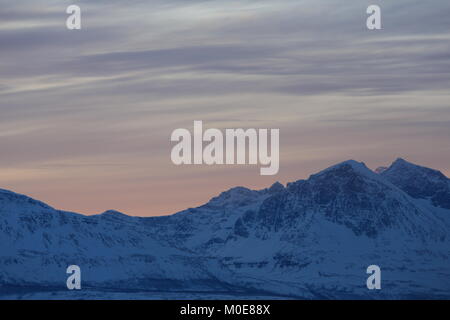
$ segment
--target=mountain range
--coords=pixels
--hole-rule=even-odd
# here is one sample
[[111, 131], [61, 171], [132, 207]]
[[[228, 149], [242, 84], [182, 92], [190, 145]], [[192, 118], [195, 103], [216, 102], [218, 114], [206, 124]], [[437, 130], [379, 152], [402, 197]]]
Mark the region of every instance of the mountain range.
[[[372, 171], [363, 163], [351, 160], [340, 163], [302, 180], [283, 185], [277, 182], [267, 189], [259, 190], [237, 187], [224, 192], [200, 207], [188, 209], [169, 216], [157, 217], [134, 217], [112, 210], [92, 216], [57, 210], [42, 202], [7, 190], [0, 190], [0, 299], [70, 299], [74, 298], [101, 299], [227, 298], [240, 299], [256, 298], [331, 299], [421, 299], [450, 298], [450, 180], [439, 171], [413, 164], [398, 158], [388, 167]], [[66, 267], [77, 264], [82, 269], [82, 290], [69, 291], [66, 287]], [[375, 264], [381, 268], [382, 290], [368, 290], [366, 268]]]

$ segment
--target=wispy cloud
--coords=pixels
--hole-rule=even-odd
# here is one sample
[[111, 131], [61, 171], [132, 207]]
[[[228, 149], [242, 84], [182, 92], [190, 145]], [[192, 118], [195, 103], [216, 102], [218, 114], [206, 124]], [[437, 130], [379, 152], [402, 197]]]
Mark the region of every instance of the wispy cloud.
[[[308, 0], [257, 1], [243, 0], [168, 0], [138, 1], [100, 0], [64, 1], [52, 0], [22, 1], [0, 0], [0, 177], [8, 177], [4, 186], [28, 193], [69, 209], [98, 212], [107, 205], [136, 214], [169, 212], [199, 203], [226, 187], [247, 181], [249, 186], [261, 187], [272, 182], [255, 174], [252, 168], [174, 168], [169, 160], [170, 146], [168, 139], [172, 130], [180, 126], [190, 127], [193, 120], [204, 120], [210, 126], [269, 126], [281, 128], [282, 146], [280, 180], [285, 181], [304, 176], [325, 165], [347, 158], [358, 158], [369, 163], [387, 162], [399, 155], [448, 171], [450, 152], [448, 145], [450, 113], [449, 99], [450, 75], [450, 2], [437, 0], [432, 3], [413, 0], [377, 1], [382, 8], [383, 30], [372, 32], [365, 29], [366, 9], [371, 1], [345, 2], [337, 0], [322, 1]], [[82, 31], [68, 31], [65, 27], [65, 8], [74, 2], [82, 7]], [[79, 201], [71, 200], [70, 193], [79, 195]], [[177, 195], [175, 199], [166, 197], [168, 191]], [[15, 181], [16, 172], [25, 172]]]

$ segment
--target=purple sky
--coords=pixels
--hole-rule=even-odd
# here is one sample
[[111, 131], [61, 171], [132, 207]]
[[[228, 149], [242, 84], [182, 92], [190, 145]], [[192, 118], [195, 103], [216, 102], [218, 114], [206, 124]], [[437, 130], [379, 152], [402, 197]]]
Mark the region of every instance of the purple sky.
[[[349, 159], [363, 161], [371, 168], [389, 164], [398, 157], [440, 170], [450, 176], [450, 4], [448, 0], [428, 2], [408, 0], [388, 1], [323, 1], [311, 0], [251, 1], [233, 0], [201, 1], [191, 0], [121, 1], [0, 0], [0, 187], [29, 195], [59, 208], [89, 214], [115, 209], [131, 215], [162, 215], [202, 204], [225, 189], [239, 185], [262, 189], [277, 181], [286, 182], [303, 178], [337, 162]], [[276, 176], [261, 177], [258, 166], [174, 166], [170, 159], [170, 134], [176, 128], [192, 128], [193, 120], [201, 120], [208, 128], [280, 128], [280, 173]], [[383, 31], [369, 31], [365, 27], [366, 7], [377, 3], [382, 9]], [[65, 8], [72, 3], [82, 8], [82, 31], [70, 31], [65, 28]]]

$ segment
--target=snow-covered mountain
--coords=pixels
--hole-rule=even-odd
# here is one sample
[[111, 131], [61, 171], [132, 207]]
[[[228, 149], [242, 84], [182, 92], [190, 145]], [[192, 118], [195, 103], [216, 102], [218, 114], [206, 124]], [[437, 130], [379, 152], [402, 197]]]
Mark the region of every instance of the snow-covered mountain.
[[[28, 297], [51, 298], [114, 298], [161, 298], [178, 293], [178, 298], [224, 296], [237, 298], [268, 297], [321, 298], [450, 298], [450, 206], [449, 179], [438, 171], [418, 166], [399, 159], [377, 175], [363, 164], [352, 160], [341, 163], [313, 175], [308, 179], [289, 183], [286, 187], [278, 183], [266, 189], [256, 191], [241, 187], [230, 189], [197, 208], [192, 208], [170, 216], [149, 218], [131, 217], [116, 211], [108, 211], [100, 215], [88, 216], [57, 210], [43, 203], [9, 191], [0, 190], [0, 298]], [[80, 265], [82, 272], [82, 291], [75, 292], [66, 290], [66, 267], [73, 264]], [[382, 290], [368, 290], [366, 286], [366, 267], [374, 264], [380, 266], [382, 273]]]
[[440, 171], [416, 165], [399, 158], [386, 170], [381, 173], [383, 177], [400, 188], [414, 198], [427, 199], [431, 201], [433, 205], [447, 209], [450, 209], [450, 180], [443, 174]]

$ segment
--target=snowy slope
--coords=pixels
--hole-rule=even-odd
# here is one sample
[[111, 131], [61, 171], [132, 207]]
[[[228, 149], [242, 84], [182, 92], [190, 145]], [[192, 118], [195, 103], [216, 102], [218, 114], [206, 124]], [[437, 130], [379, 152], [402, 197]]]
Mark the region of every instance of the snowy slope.
[[[267, 294], [274, 296], [301, 298], [361, 298], [450, 297], [450, 212], [445, 205], [450, 198], [446, 192], [444, 176], [436, 171], [397, 160], [391, 167], [377, 174], [361, 163], [351, 160], [336, 165], [311, 176], [284, 186], [278, 183], [267, 189], [257, 191], [239, 187], [224, 192], [201, 207], [186, 210], [170, 216], [149, 218], [131, 217], [112, 210], [92, 217], [56, 210], [38, 201], [7, 191], [0, 191], [0, 294], [10, 298], [19, 289], [33, 291], [51, 290], [64, 292], [67, 266], [74, 263], [81, 267], [83, 286], [104, 294], [100, 296], [141, 297], [157, 298], [175, 292], [189, 294], [201, 292], [206, 296], [217, 294], [240, 297], [254, 297]], [[366, 289], [366, 268], [373, 263], [382, 268], [383, 289], [377, 292]], [[410, 186], [416, 179], [420, 180], [414, 189]], [[424, 185], [431, 189], [417, 188]]]
[[440, 171], [416, 165], [408, 162], [403, 159], [399, 158], [386, 170], [381, 173], [383, 177], [410, 195], [415, 198], [430, 200], [434, 206], [450, 209], [450, 180], [443, 174]]

